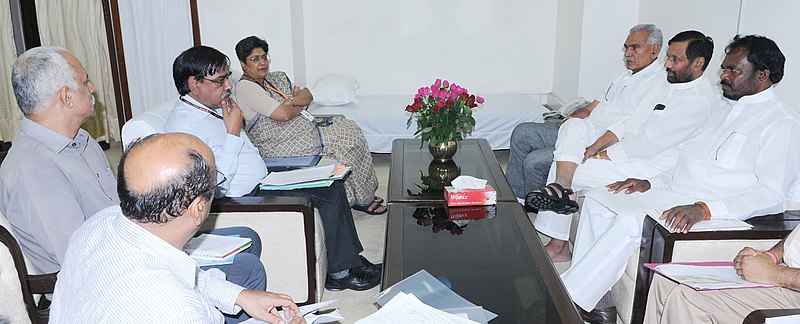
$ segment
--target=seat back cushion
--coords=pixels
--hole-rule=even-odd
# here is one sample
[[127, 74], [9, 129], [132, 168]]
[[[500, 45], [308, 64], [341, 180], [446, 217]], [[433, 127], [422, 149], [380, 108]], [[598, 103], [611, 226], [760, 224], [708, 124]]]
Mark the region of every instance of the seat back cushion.
[[[9, 249], [5, 244], [0, 244], [0, 302], [0, 323], [31, 323], [24, 303], [22, 290], [17, 270]], [[9, 223], [4, 215], [0, 212], [0, 225], [11, 234], [11, 228]]]

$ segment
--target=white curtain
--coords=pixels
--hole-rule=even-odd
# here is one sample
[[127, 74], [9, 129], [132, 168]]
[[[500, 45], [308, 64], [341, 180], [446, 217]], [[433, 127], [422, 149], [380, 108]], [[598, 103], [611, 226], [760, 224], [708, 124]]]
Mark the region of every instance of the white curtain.
[[179, 54], [193, 45], [190, 8], [188, 0], [119, 0], [120, 22], [124, 47], [132, 114], [135, 116], [140, 112], [146, 111], [167, 100], [175, 100], [178, 96], [172, 77], [172, 63]]
[[0, 140], [7, 141], [12, 141], [16, 134], [21, 122], [22, 114], [17, 105], [14, 96], [11, 81], [11, 67], [16, 57], [16, 52], [13, 29], [11, 21], [10, 8], [10, 2], [6, 0], [0, 0], [0, 35], [4, 35], [0, 40]]
[[102, 3], [98, 0], [89, 1], [83, 0], [36, 0], [37, 21], [42, 45], [60, 46], [70, 50], [83, 64], [91, 80], [97, 89], [95, 95], [97, 99], [96, 111], [98, 115], [82, 125], [96, 140], [119, 141], [120, 137], [108, 46], [107, 42]]

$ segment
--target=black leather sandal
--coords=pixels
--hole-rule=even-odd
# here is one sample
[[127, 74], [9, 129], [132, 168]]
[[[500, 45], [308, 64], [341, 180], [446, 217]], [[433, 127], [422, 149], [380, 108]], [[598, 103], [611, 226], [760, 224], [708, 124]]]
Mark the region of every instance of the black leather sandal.
[[533, 191], [527, 194], [525, 200], [525, 206], [529, 208], [535, 208], [541, 211], [552, 211], [561, 214], [571, 214], [577, 212], [579, 208], [577, 202], [570, 199], [569, 195], [575, 194], [572, 190], [563, 188], [560, 184], [554, 182], [537, 191]]

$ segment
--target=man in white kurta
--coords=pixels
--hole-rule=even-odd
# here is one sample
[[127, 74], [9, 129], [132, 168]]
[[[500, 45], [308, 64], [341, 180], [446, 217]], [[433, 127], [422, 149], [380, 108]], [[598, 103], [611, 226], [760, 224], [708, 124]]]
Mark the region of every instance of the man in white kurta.
[[[581, 141], [581, 145], [570, 145], [561, 151], [571, 151], [564, 155], [578, 164], [571, 184], [574, 191], [601, 187], [619, 179], [651, 177], [669, 170], [674, 166], [685, 142], [699, 134], [712, 118], [721, 114], [722, 104], [717, 90], [703, 73], [713, 52], [713, 42], [700, 32], [687, 31], [680, 33], [671, 39], [668, 51], [668, 60], [665, 64], [671, 75], [661, 74], [661, 80], [653, 80], [648, 93], [644, 94], [636, 107], [629, 116], [620, 119], [606, 128], [601, 135], [597, 135], [597, 128], [583, 127], [564, 128], [578, 131], [558, 137], [574, 143]], [[552, 261], [556, 262], [569, 260], [568, 239], [573, 215], [564, 215], [549, 211], [540, 211], [535, 221], [537, 230], [553, 238], [547, 248]], [[592, 157], [583, 162], [585, 150], [598, 145], [606, 150], [599, 150], [601, 158]], [[548, 183], [556, 180], [556, 168], [551, 168]], [[618, 142], [608, 146], [612, 142], [601, 143], [605, 138], [613, 139]], [[658, 83], [669, 84], [662, 90]], [[687, 56], [690, 44], [693, 55]], [[699, 48], [703, 49], [702, 55], [697, 54]], [[598, 136], [591, 139], [585, 136]]]
[[[773, 41], [759, 36], [736, 37], [727, 48], [721, 78], [723, 95], [730, 100], [730, 112], [714, 121], [702, 133], [686, 144], [673, 171], [646, 180], [630, 179], [610, 185], [610, 190], [629, 194], [612, 194], [604, 189], [596, 189], [588, 194], [581, 213], [572, 266], [561, 278], [576, 304], [585, 310], [591, 310], [620, 277], [630, 256], [639, 245], [644, 217], [649, 213], [664, 218], [672, 230], [687, 231], [694, 224], [705, 219], [746, 219], [752, 216], [783, 212], [785, 196], [800, 171], [800, 152], [791, 146], [800, 140], [800, 120], [794, 110], [777, 98], [771, 86], [782, 79], [784, 58]], [[759, 67], [748, 60], [748, 53], [773, 65]]]
[[745, 280], [777, 286], [772, 288], [764, 288], [698, 291], [684, 285], [680, 285], [659, 275], [655, 277], [649, 293], [644, 322], [648, 324], [665, 323], [741, 323], [750, 312], [757, 309], [779, 309], [800, 308], [800, 245], [800, 227], [796, 227], [786, 239], [767, 251], [759, 251], [748, 247], [742, 250], [734, 260], [734, 267]]

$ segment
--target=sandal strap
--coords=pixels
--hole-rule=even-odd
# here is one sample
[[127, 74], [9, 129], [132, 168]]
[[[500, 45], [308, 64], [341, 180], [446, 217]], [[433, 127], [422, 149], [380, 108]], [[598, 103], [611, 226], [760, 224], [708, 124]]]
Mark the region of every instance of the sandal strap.
[[564, 198], [569, 199], [569, 197], [567, 196], [574, 194], [574, 191], [570, 189], [566, 189], [558, 183], [554, 182], [549, 184], [545, 187], [549, 187], [557, 189], [562, 193], [561, 197]]

